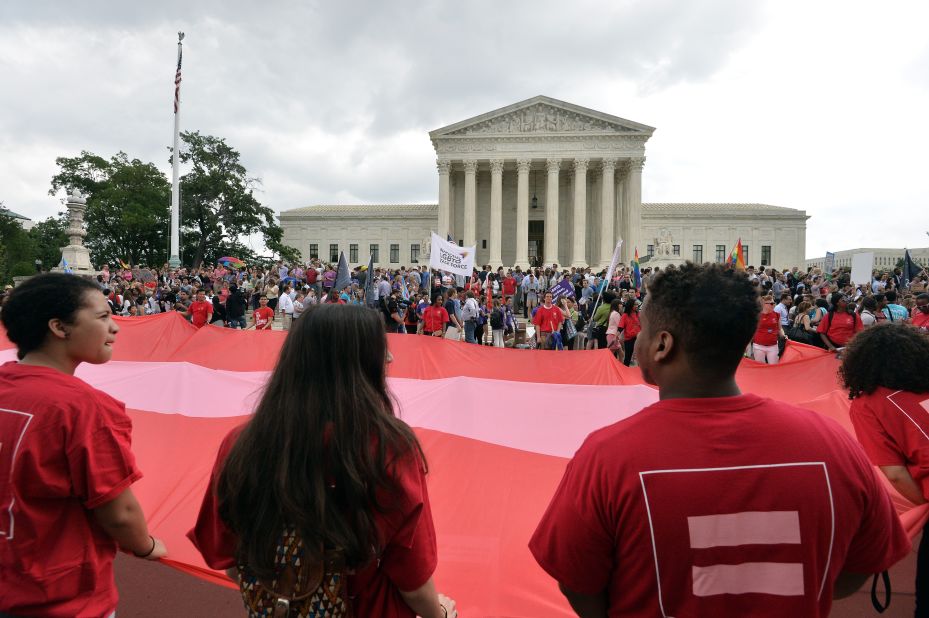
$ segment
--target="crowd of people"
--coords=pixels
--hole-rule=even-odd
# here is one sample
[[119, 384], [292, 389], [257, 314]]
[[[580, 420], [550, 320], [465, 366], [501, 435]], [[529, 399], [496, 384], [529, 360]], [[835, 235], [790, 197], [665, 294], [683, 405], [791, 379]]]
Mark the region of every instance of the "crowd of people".
[[[210, 325], [271, 331], [277, 323], [285, 331], [311, 306], [325, 303], [364, 305], [381, 310], [388, 332], [425, 335], [484, 345], [567, 350], [606, 348], [627, 365], [632, 364], [635, 339], [639, 330], [638, 313], [655, 272], [645, 266], [637, 276], [633, 267], [620, 264], [606, 281], [607, 272], [590, 268], [559, 268], [557, 263], [545, 268], [475, 268], [471, 277], [457, 277], [425, 267], [376, 268], [369, 274], [365, 265], [350, 269], [343, 289], [337, 289], [338, 265], [313, 260], [300, 264], [279, 262], [273, 265], [233, 268], [221, 265], [192, 269], [105, 268], [97, 278], [113, 314], [138, 317], [176, 310], [198, 327]], [[853, 284], [847, 268], [826, 273], [816, 268], [782, 270], [749, 266], [744, 272], [762, 300], [761, 320], [746, 355], [760, 362], [777, 363], [789, 340], [839, 352], [856, 332], [884, 321], [904, 321], [926, 328], [929, 317], [926, 295], [928, 278], [924, 270], [904, 288], [901, 269], [874, 270], [870, 284]], [[725, 299], [719, 299], [721, 310], [725, 311]]]
[[[719, 265], [689, 265], [637, 276], [622, 268], [593, 312], [597, 275], [562, 270], [558, 276], [535, 272], [522, 276], [531, 282], [523, 295], [514, 290], [515, 273], [476, 272], [467, 288], [440, 278], [415, 326], [427, 337], [459, 328], [465, 341], [477, 343], [477, 330], [467, 324], [488, 296], [492, 307], [523, 311], [546, 340], [557, 339], [565, 315], [554, 301], [557, 284], [567, 277], [579, 290], [576, 311], [603, 328], [604, 346], [627, 358], [635, 356], [645, 381], [659, 388], [659, 402], [590, 435], [571, 461], [528, 547], [579, 615], [828, 616], [832, 601], [856, 590], [909, 553], [910, 545], [888, 495], [872, 473], [874, 463], [911, 503], [929, 499], [929, 422], [922, 421], [929, 385], [922, 367], [929, 350], [929, 297], [923, 283], [905, 289], [880, 273], [868, 287], [852, 286], [844, 273], [744, 272]], [[354, 285], [327, 291], [318, 276], [295, 287], [321, 285], [324, 302], [304, 308], [291, 329], [255, 413], [228, 434], [219, 449], [197, 521], [188, 535], [213, 569], [224, 569], [238, 583], [248, 615], [457, 616], [456, 601], [437, 592], [432, 576], [439, 562], [426, 482], [428, 466], [417, 436], [397, 417], [386, 384], [387, 332], [403, 332], [394, 272], [371, 273], [378, 289], [377, 311], [354, 299]], [[118, 548], [148, 560], [169, 554], [163, 542], [151, 535], [130, 486], [141, 477], [131, 447], [131, 424], [124, 405], [73, 375], [80, 363], [105, 363], [120, 329], [114, 320], [113, 281], [97, 283], [65, 274], [37, 275], [6, 295], [0, 318], [19, 359], [0, 367], [0, 445], [14, 444], [0, 487], [0, 613], [14, 616], [116, 616], [112, 561]], [[844, 348], [842, 379], [852, 400], [852, 419], [863, 449], [840, 425], [812, 411], [740, 392], [734, 372], [760, 330], [776, 332], [808, 315], [803, 307], [811, 299], [827, 301], [815, 330], [826, 348]], [[168, 306], [202, 322], [194, 303], [212, 304], [227, 288], [226, 303], [243, 288], [256, 308], [275, 313], [293, 272], [169, 272], [158, 288], [195, 298], [188, 307]], [[929, 529], [919, 549], [916, 601], [918, 617], [929, 611]], [[753, 565], [752, 577], [681, 558], [722, 543], [728, 552], [703, 556]], [[799, 568], [766, 572], [764, 543], [793, 546], [790, 563]], [[463, 292], [462, 319], [455, 322], [446, 306]], [[765, 360], [772, 362], [771, 338], [759, 341]], [[913, 411], [914, 428], [895, 411]], [[658, 565], [656, 551], [675, 558]]]

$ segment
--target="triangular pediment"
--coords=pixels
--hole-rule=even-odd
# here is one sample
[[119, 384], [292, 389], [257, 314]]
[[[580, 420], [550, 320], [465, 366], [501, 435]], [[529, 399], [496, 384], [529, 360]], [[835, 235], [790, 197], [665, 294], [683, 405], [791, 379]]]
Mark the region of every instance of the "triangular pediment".
[[430, 132], [430, 138], [453, 137], [479, 135], [563, 134], [591, 133], [600, 134], [634, 134], [650, 136], [655, 129], [649, 126], [544, 96], [537, 96], [530, 99], [471, 118]]

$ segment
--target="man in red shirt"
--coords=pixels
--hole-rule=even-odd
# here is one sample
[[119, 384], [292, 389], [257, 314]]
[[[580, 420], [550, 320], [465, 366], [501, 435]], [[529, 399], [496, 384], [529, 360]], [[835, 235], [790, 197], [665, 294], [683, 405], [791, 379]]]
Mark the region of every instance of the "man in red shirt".
[[543, 305], [537, 309], [532, 319], [533, 324], [535, 325], [539, 336], [539, 347], [543, 349], [547, 348], [548, 340], [552, 333], [559, 331], [564, 318], [564, 316], [560, 308], [552, 304], [553, 296], [551, 292], [545, 292]]
[[268, 306], [268, 297], [262, 294], [259, 299], [259, 308], [254, 311], [252, 319], [254, 327], [259, 331], [266, 330], [271, 331], [273, 326], [274, 312], [275, 311]]
[[517, 284], [514, 276], [511, 270], [507, 272], [506, 276], [503, 280], [502, 284], [503, 304], [505, 304], [507, 298], [511, 298], [515, 296]]
[[916, 296], [916, 306], [912, 314], [911, 323], [915, 326], [924, 330], [929, 330], [929, 294], [923, 293]]
[[213, 309], [212, 303], [206, 300], [206, 296], [205, 291], [199, 290], [196, 295], [196, 300], [190, 306], [184, 314], [185, 316], [189, 316], [193, 325], [200, 328], [209, 323], [212, 317]]
[[[871, 574], [883, 571], [908, 554], [910, 544], [891, 503], [860, 446], [840, 425], [811, 411], [740, 392], [734, 377], [744, 351], [755, 331], [759, 310], [757, 295], [744, 273], [715, 265], [686, 265], [652, 277], [634, 353], [647, 383], [658, 385], [660, 401], [635, 415], [591, 434], [574, 456], [529, 546], [538, 563], [555, 579], [576, 612], [582, 616], [828, 616], [833, 597], [851, 595]], [[727, 298], [726, 314], [721, 317], [715, 298]]]

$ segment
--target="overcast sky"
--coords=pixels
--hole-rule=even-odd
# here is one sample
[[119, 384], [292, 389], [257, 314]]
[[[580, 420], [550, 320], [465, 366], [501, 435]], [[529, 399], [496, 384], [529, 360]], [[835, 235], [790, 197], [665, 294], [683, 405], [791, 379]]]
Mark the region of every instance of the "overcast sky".
[[929, 223], [929, 3], [920, 0], [886, 3], [838, 1], [665, 0], [580, 2], [245, 2], [241, 1], [77, 2], [24, 1], [0, 3], [0, 199], [10, 209], [38, 220], [57, 213], [62, 204], [47, 194], [56, 159], [86, 150], [108, 157], [119, 151], [158, 165], [170, 176], [167, 150], [173, 131], [172, 102], [177, 30], [185, 31], [181, 127], [223, 137], [240, 152], [250, 173], [263, 179], [259, 200], [277, 211], [318, 203], [435, 202], [438, 182], [428, 131], [541, 93], [658, 128], [646, 147], [643, 201], [756, 202], [802, 209], [808, 212], [807, 256], [854, 247], [927, 247]]

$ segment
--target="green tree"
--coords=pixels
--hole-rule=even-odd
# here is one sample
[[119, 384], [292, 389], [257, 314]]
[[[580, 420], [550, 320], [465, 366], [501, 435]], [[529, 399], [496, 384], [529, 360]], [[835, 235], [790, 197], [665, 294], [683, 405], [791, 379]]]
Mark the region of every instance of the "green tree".
[[255, 253], [245, 246], [242, 239], [250, 235], [261, 234], [268, 249], [286, 259], [298, 259], [299, 253], [282, 243], [282, 229], [276, 224], [273, 210], [261, 204], [254, 196], [254, 191], [261, 184], [259, 179], [250, 177], [241, 162], [239, 152], [227, 144], [224, 139], [201, 134], [195, 131], [180, 134], [185, 145], [180, 154], [180, 161], [191, 165], [192, 169], [181, 178], [181, 223], [184, 233], [184, 261], [196, 268], [204, 262], [212, 263], [219, 257], [230, 255], [248, 261], [256, 259]]
[[33, 243], [35, 258], [42, 260], [43, 268], [47, 270], [57, 266], [61, 259], [61, 248], [68, 244], [68, 237], [66, 231], [68, 224], [67, 214], [60, 213], [55, 217], [50, 217], [42, 221], [35, 223], [28, 233]]
[[84, 219], [87, 227], [85, 241], [95, 264], [115, 263], [119, 260], [126, 260], [131, 263], [157, 266], [167, 261], [170, 208], [170, 186], [165, 175], [152, 164], [129, 158], [126, 153], [120, 152], [108, 160], [83, 150], [78, 157], [60, 157], [55, 160], [61, 171], [52, 178], [49, 194], [54, 195], [61, 189], [70, 190], [76, 188], [87, 197], [87, 208]]
[[[19, 222], [11, 217], [0, 214], [0, 281], [4, 284], [12, 283], [13, 276], [27, 276], [35, 273], [34, 261], [35, 257], [34, 244], [28, 233], [24, 230]], [[0, 209], [2, 209], [2, 202], [0, 202]]]

